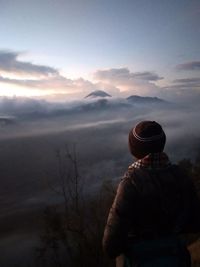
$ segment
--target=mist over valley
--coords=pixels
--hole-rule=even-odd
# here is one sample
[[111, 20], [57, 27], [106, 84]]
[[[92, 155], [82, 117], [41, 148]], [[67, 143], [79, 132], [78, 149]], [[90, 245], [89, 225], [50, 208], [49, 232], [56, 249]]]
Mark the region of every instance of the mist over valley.
[[[16, 258], [26, 249], [29, 256], [32, 248], [38, 242], [37, 238], [41, 223], [41, 218], [44, 208], [49, 205], [62, 202], [62, 198], [50, 188], [59, 188], [58, 169], [56, 151], [61, 150], [62, 154], [66, 146], [70, 149], [76, 144], [76, 148], [79, 171], [83, 179], [85, 194], [89, 196], [97, 192], [104, 181], [112, 180], [114, 184], [117, 184], [133, 160], [128, 150], [127, 138], [130, 130], [136, 123], [142, 120], [155, 120], [163, 126], [167, 136], [166, 151], [172, 161], [176, 162], [184, 158], [195, 159], [200, 145], [200, 128], [198, 124], [199, 112], [198, 106], [187, 105], [180, 105], [157, 98], [133, 96], [129, 98], [116, 98], [109, 96], [94, 96], [90, 98], [86, 98], [79, 101], [62, 103], [52, 103], [45, 101], [31, 99], [9, 98], [1, 98], [0, 103], [0, 128], [1, 132], [0, 139], [0, 155], [1, 185], [0, 190], [1, 200], [0, 204], [1, 212], [0, 216], [1, 234], [2, 238], [0, 242], [3, 253], [1, 257], [3, 262], [7, 262], [10, 254], [14, 253]], [[17, 242], [21, 243], [20, 247], [16, 248]]]

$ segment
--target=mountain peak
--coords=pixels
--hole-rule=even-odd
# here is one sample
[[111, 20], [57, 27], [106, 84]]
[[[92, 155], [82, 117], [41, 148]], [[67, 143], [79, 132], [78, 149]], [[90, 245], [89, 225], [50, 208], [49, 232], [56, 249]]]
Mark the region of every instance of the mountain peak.
[[104, 97], [111, 97], [111, 95], [110, 95], [104, 91], [102, 90], [96, 90], [90, 93], [90, 94], [85, 97], [85, 98], [89, 98]]

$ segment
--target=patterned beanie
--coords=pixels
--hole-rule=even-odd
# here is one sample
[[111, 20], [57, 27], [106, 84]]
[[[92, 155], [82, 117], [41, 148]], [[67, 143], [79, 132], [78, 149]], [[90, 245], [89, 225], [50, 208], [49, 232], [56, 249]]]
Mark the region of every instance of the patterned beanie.
[[161, 126], [161, 125], [154, 121], [143, 121], [139, 123], [132, 129], [131, 130], [129, 134], [129, 148], [132, 155], [137, 158], [140, 159], [150, 153], [162, 152], [164, 148], [166, 140], [166, 136]]

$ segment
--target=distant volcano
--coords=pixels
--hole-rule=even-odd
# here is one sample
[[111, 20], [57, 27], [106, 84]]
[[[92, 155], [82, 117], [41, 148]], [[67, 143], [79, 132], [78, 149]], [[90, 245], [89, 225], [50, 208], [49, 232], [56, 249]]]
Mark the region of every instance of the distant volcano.
[[166, 103], [166, 101], [157, 97], [144, 97], [136, 95], [131, 95], [133, 96], [130, 96], [126, 99], [130, 102], [138, 104], [142, 103], [146, 104], [144, 103], [151, 103], [149, 104], [153, 103], [151, 104], [156, 103]]
[[85, 97], [85, 98], [89, 98], [104, 97], [111, 97], [111, 95], [110, 95], [104, 91], [102, 90], [97, 90], [90, 93], [90, 94]]

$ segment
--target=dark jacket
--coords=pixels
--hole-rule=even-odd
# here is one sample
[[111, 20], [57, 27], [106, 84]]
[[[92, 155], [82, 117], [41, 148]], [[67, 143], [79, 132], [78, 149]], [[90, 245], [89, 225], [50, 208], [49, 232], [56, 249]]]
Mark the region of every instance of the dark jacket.
[[129, 169], [119, 184], [113, 204], [110, 210], [104, 233], [103, 242], [103, 246], [104, 250], [110, 257], [114, 258], [125, 252], [129, 244], [138, 240], [166, 236], [183, 233], [197, 232], [200, 231], [200, 203], [192, 182], [177, 166], [172, 165], [160, 170], [135, 169], [135, 168]]

